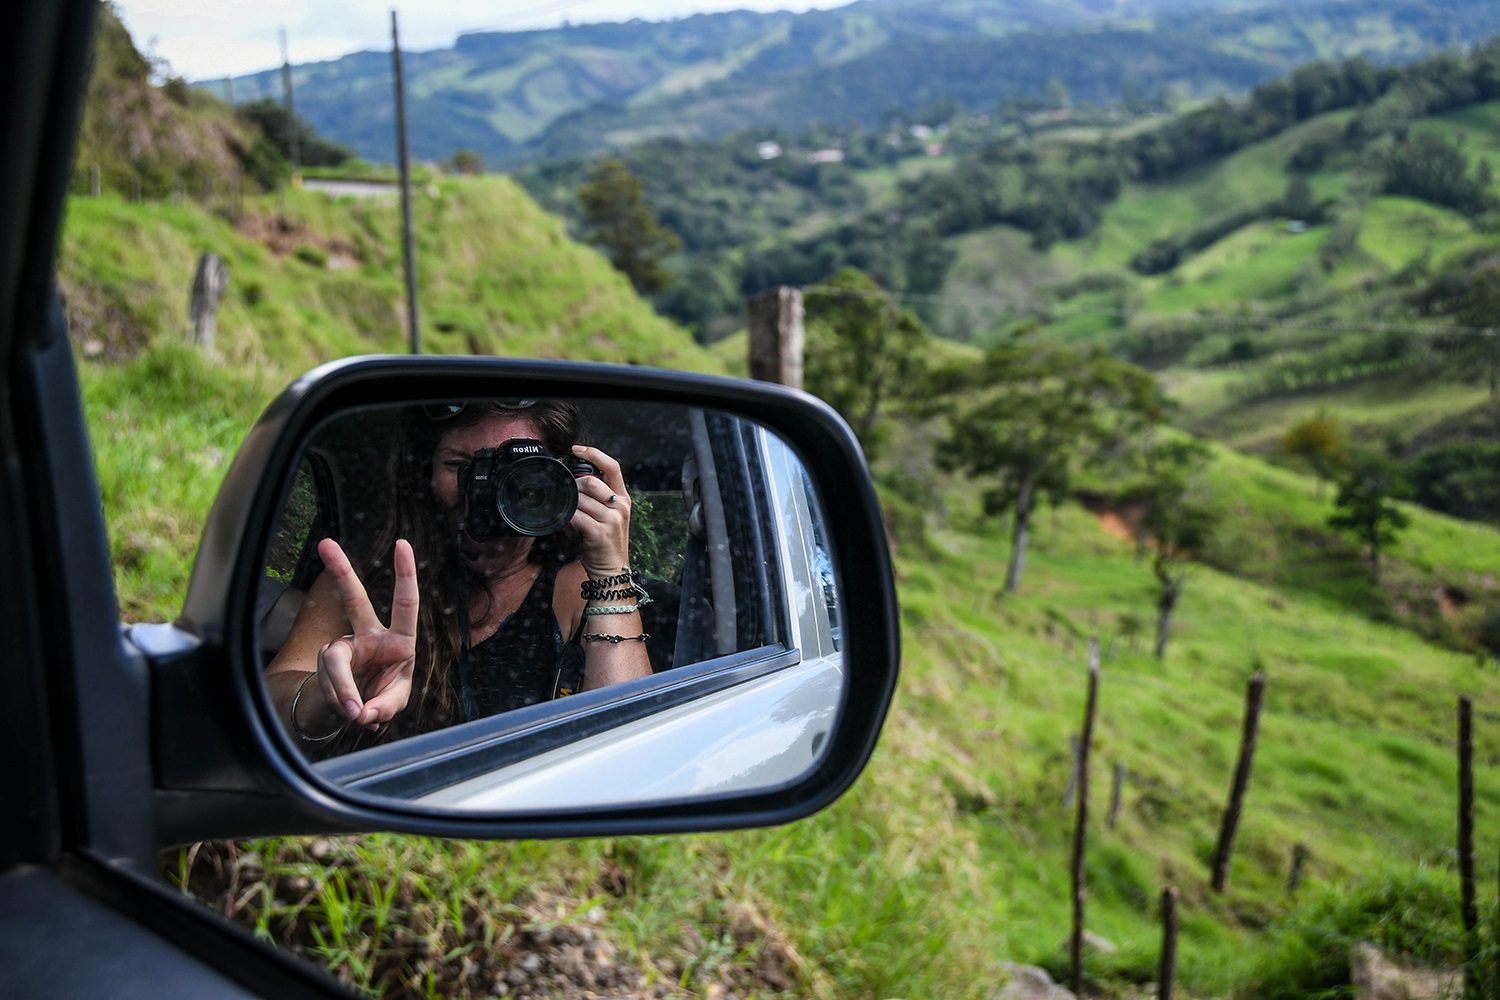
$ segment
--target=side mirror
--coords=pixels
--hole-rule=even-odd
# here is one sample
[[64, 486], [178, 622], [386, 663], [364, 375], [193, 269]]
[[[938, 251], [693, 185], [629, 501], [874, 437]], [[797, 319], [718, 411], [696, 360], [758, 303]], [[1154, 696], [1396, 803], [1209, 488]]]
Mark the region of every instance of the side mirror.
[[[154, 667], [160, 823], [167, 841], [300, 830], [389, 828], [454, 836], [575, 836], [707, 829], [786, 822], [827, 805], [852, 783], [871, 753], [898, 675], [897, 611], [883, 526], [864, 460], [848, 427], [821, 401], [772, 385], [646, 369], [573, 363], [400, 357], [355, 359], [320, 368], [295, 384], [264, 413], [230, 471], [209, 519], [182, 616], [174, 627], [138, 628], [134, 637]], [[623, 560], [635, 575], [592, 584]]]

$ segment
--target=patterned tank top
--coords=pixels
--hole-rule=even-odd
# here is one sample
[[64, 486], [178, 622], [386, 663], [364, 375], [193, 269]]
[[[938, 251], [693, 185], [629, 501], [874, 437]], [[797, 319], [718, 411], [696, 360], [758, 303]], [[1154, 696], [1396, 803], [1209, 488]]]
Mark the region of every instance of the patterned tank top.
[[552, 603], [558, 564], [544, 565], [519, 607], [504, 619], [494, 633], [464, 652], [458, 665], [458, 688], [464, 719], [470, 720], [520, 708], [576, 692], [582, 684], [584, 661], [582, 647], [575, 641], [564, 641]]

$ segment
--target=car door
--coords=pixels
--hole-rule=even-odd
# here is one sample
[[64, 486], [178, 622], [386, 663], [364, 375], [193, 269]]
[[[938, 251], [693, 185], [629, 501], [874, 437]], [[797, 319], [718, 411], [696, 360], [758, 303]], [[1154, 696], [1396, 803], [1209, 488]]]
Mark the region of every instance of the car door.
[[7, 5], [0, 13], [0, 352], [5, 388], [0, 413], [0, 625], [6, 638], [0, 669], [8, 721], [0, 730], [7, 765], [0, 772], [0, 993], [10, 997], [79, 995], [160, 996], [174, 990], [202, 996], [266, 995], [321, 996], [344, 992], [328, 976], [281, 956], [186, 903], [157, 882], [146, 671], [119, 634], [105, 532], [69, 342], [51, 277], [69, 162], [86, 72], [94, 2]]

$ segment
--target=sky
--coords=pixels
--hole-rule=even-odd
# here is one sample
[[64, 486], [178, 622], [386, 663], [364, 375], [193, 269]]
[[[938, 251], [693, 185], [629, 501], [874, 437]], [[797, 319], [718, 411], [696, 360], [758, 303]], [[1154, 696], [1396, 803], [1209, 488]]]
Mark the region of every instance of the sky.
[[[117, 7], [138, 48], [169, 61], [173, 72], [191, 80], [212, 79], [270, 68], [281, 63], [278, 28], [286, 26], [292, 63], [319, 61], [366, 49], [389, 48], [391, 0], [243, 0], [233, 5], [204, 0], [117, 0]], [[739, 9], [799, 11], [840, 6], [850, 0], [423, 0], [419, 3], [397, 4], [403, 49], [417, 50], [448, 47], [460, 32], [476, 30], [518, 30], [558, 26], [563, 23], [625, 21], [634, 18], [665, 20], [697, 13]]]

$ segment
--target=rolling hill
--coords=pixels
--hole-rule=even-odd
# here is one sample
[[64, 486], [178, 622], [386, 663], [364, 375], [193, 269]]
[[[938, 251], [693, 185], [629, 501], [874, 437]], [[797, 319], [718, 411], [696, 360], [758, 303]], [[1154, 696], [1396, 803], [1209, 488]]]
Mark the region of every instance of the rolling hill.
[[[734, 12], [659, 22], [583, 25], [529, 32], [481, 32], [461, 36], [451, 48], [407, 55], [412, 147], [419, 157], [437, 160], [469, 148], [499, 166], [626, 145], [652, 136], [710, 137], [749, 127], [798, 128], [813, 121], [873, 123], [889, 111], [955, 101], [973, 111], [1008, 97], [1037, 97], [1054, 78], [1082, 102], [1115, 102], [1129, 95], [1193, 97], [1241, 91], [1306, 61], [1364, 54], [1381, 61], [1408, 61], [1439, 47], [1471, 42], [1500, 30], [1500, 11], [1478, 0], [1438, 9], [1419, 0], [1246, 5], [1226, 0], [1054, 4], [1028, 0], [983, 5], [969, 0], [862, 0], [844, 7], [795, 15]], [[298, 108], [319, 130], [377, 162], [393, 159], [389, 56], [368, 51], [292, 68]], [[280, 95], [279, 71], [269, 70], [232, 79], [236, 101]], [[217, 91], [221, 81], [199, 83]]]

